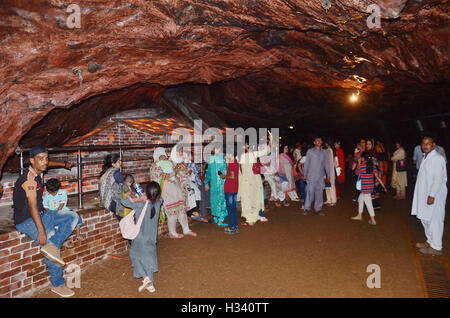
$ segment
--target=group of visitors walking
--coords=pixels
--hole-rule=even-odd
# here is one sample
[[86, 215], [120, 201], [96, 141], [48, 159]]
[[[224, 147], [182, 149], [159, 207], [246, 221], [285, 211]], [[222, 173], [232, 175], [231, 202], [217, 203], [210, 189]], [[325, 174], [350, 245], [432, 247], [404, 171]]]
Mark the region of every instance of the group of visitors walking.
[[[142, 280], [139, 291], [155, 292], [154, 275], [158, 270], [157, 251], [156, 247], [160, 220], [166, 221], [170, 239], [180, 239], [186, 236], [198, 236], [189, 227], [189, 217], [196, 220], [215, 224], [227, 234], [239, 234], [238, 225], [250, 227], [259, 222], [267, 222], [264, 212], [269, 200], [277, 207], [288, 206], [293, 202], [301, 202], [302, 215], [309, 215], [314, 207], [314, 215], [325, 216], [322, 205], [335, 206], [342, 195], [339, 188], [349, 177], [353, 182], [356, 195], [353, 200], [358, 203], [358, 214], [351, 219], [361, 221], [365, 205], [370, 217], [369, 224], [376, 225], [375, 210], [380, 208], [380, 192], [387, 192], [386, 182], [391, 165], [391, 186], [396, 192], [394, 199], [404, 200], [406, 196], [407, 179], [410, 163], [400, 142], [395, 143], [396, 150], [390, 155], [383, 144], [372, 139], [360, 139], [352, 154], [345, 156], [340, 141], [323, 141], [320, 136], [314, 137], [310, 149], [306, 143], [297, 142], [294, 149], [286, 146], [280, 148], [269, 135], [257, 147], [245, 142], [243, 151], [238, 155], [237, 147], [214, 148], [209, 158], [199, 171], [197, 164], [192, 161], [192, 155], [174, 147], [169, 155], [164, 148], [155, 148], [149, 173], [150, 181], [143, 189], [134, 179], [132, 175], [121, 175], [122, 160], [117, 154], [110, 154], [105, 157], [99, 179], [99, 204], [113, 213], [121, 223], [132, 209], [137, 220], [145, 212], [145, 217], [135, 238], [130, 241], [130, 257], [133, 264], [133, 276]], [[83, 222], [77, 213], [67, 208], [67, 195], [56, 178], [46, 182], [47, 194], [43, 197], [44, 186], [41, 175], [51, 166], [70, 169], [73, 165], [67, 162], [61, 163], [49, 161], [47, 149], [40, 147], [33, 147], [30, 152], [30, 166], [16, 182], [14, 190], [14, 220], [16, 228], [40, 244], [50, 274], [51, 290], [64, 298], [74, 294], [64, 283], [62, 268], [65, 264], [58, 252], [64, 243], [67, 248], [73, 247], [65, 241], [75, 230], [75, 240], [82, 240], [79, 229]], [[411, 212], [422, 221], [427, 241], [416, 245], [421, 252], [430, 255], [441, 255], [447, 187], [446, 157], [443, 148], [436, 145], [434, 138], [428, 134], [423, 137], [420, 145], [414, 151], [413, 162], [417, 168], [411, 173], [416, 182]], [[238, 202], [244, 222], [239, 223]], [[182, 233], [177, 233], [177, 222], [181, 225]], [[206, 210], [209, 206], [211, 213], [211, 220]], [[267, 182], [268, 190], [267, 194], [263, 182]]]

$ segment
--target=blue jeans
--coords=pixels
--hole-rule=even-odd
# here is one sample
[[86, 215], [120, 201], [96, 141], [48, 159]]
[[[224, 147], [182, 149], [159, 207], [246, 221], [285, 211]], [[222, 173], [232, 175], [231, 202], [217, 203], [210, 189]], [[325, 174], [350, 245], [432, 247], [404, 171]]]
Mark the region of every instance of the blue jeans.
[[237, 207], [236, 202], [237, 204], [237, 193], [225, 193], [225, 197], [226, 205], [228, 213], [228, 225], [230, 229], [236, 229], [238, 226]]
[[306, 201], [306, 184], [305, 182], [301, 177], [298, 181], [299, 190], [301, 198], [304, 201]]
[[[47, 243], [51, 243], [60, 249], [64, 242], [72, 233], [79, 221], [79, 217], [77, 213], [70, 211], [51, 211], [47, 210], [40, 216], [47, 235]], [[63, 271], [62, 266], [56, 265], [46, 258], [43, 259], [47, 265], [47, 268], [50, 275], [50, 282], [54, 287], [58, 287], [64, 284]], [[35, 241], [37, 241], [38, 231], [33, 219], [30, 217], [21, 223], [16, 225], [17, 230], [25, 234]], [[55, 231], [55, 226], [58, 226], [58, 231]]]

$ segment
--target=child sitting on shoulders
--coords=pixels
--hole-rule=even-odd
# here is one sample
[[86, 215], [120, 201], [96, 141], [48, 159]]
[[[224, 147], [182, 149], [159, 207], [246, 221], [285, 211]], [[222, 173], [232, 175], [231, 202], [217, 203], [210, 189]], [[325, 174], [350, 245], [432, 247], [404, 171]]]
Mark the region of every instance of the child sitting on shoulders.
[[[43, 199], [43, 205], [46, 210], [52, 211], [56, 213], [76, 213], [67, 207], [68, 197], [66, 191], [62, 189], [60, 189], [61, 185], [59, 180], [55, 178], [51, 178], [46, 182], [46, 186], [47, 192]], [[78, 221], [76, 225], [75, 230], [76, 240], [82, 241], [82, 237], [80, 234], [80, 228], [82, 224], [82, 219], [78, 214]], [[71, 241], [67, 240], [64, 244], [68, 249], [74, 247]]]

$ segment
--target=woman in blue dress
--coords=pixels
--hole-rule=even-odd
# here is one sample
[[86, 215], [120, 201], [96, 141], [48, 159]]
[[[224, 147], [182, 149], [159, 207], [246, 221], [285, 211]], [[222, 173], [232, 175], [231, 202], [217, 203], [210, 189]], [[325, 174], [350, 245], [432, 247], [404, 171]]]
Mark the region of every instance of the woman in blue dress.
[[138, 199], [133, 199], [129, 197], [121, 200], [122, 204], [127, 207], [132, 208], [135, 212], [135, 218], [138, 220], [147, 202], [146, 214], [144, 217], [138, 236], [131, 242], [130, 253], [130, 258], [132, 262], [134, 271], [133, 276], [136, 278], [143, 278], [142, 285], [137, 289], [140, 292], [146, 289], [150, 292], [154, 292], [154, 273], [158, 271], [157, 252], [156, 248], [160, 209], [163, 201], [160, 195], [160, 188], [157, 182], [151, 181], [146, 187], [145, 195]]
[[206, 191], [210, 191], [210, 195], [211, 213], [213, 217], [214, 221], [218, 226], [225, 227], [228, 225], [224, 222], [228, 214], [226, 207], [224, 187], [225, 180], [220, 177], [219, 173], [226, 175], [227, 173], [227, 167], [224, 154], [223, 155], [222, 149], [216, 148], [214, 150], [214, 154], [210, 156], [208, 164], [208, 168], [206, 173], [204, 182]]

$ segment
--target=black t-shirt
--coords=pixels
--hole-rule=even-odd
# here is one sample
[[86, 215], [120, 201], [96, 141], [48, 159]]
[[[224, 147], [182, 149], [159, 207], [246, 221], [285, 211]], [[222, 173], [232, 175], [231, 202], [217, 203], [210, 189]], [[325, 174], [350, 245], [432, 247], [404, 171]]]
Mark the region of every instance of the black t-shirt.
[[27, 219], [31, 217], [31, 214], [26, 193], [22, 186], [26, 181], [30, 181], [34, 180], [36, 183], [36, 189], [31, 191], [37, 191], [37, 196], [36, 198], [38, 211], [44, 211], [42, 195], [43, 193], [43, 185], [42, 178], [38, 175], [36, 175], [28, 169], [26, 169], [24, 174], [19, 177], [15, 183], [14, 188], [13, 194], [14, 216], [14, 224], [16, 225], [21, 223]]

